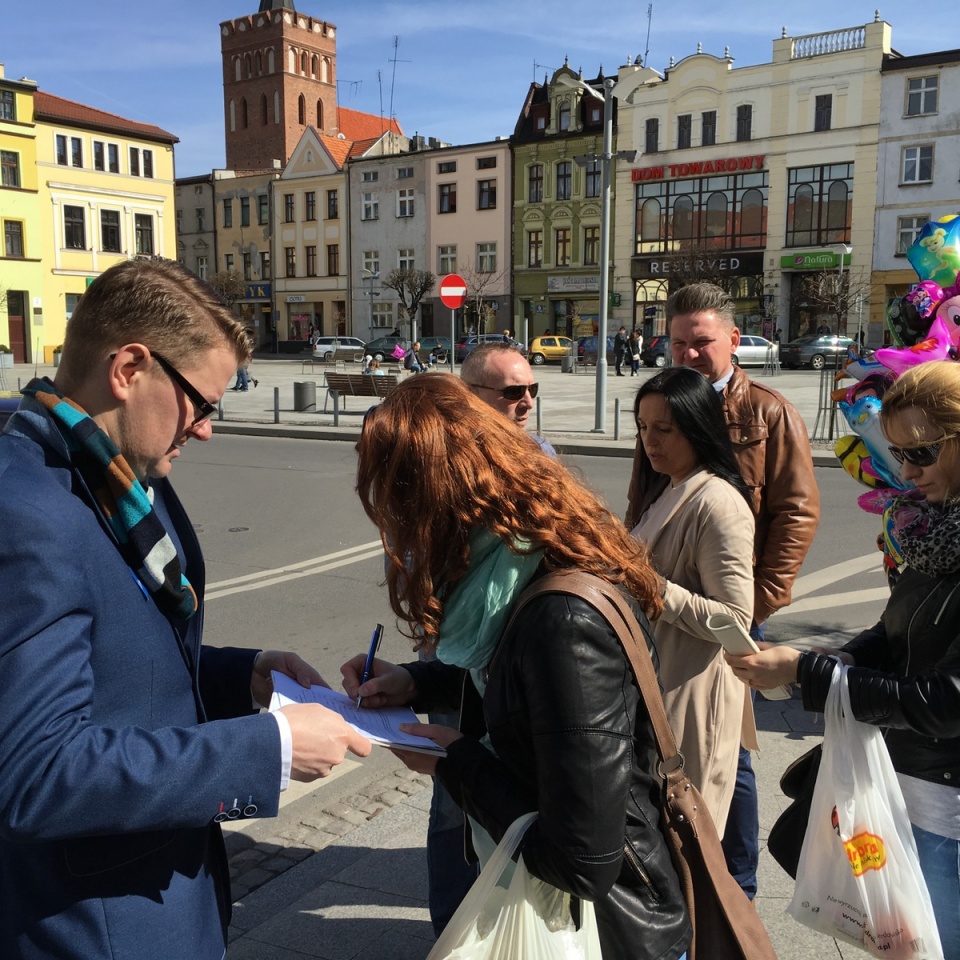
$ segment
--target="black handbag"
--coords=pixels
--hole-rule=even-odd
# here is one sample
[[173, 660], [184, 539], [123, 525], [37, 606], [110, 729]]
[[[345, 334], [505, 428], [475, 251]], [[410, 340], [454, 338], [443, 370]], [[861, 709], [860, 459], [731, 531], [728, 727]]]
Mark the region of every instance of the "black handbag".
[[776, 820], [768, 837], [767, 848], [773, 858], [792, 878], [796, 879], [800, 856], [809, 819], [812, 799], [822, 756], [822, 744], [818, 744], [789, 765], [781, 776], [780, 785], [782, 792], [792, 801]]

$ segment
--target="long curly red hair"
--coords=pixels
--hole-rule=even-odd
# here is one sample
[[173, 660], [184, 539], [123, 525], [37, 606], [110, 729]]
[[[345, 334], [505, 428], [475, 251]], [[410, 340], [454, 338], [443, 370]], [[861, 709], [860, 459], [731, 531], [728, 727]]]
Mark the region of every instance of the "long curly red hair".
[[509, 544], [529, 543], [529, 550], [542, 550], [548, 569], [580, 569], [626, 587], [652, 619], [662, 611], [658, 580], [645, 549], [599, 499], [556, 460], [544, 454], [521, 428], [479, 400], [454, 375], [433, 373], [410, 377], [366, 417], [358, 446], [357, 491], [367, 515], [380, 530], [388, 560], [386, 579], [392, 610], [423, 646], [435, 646], [443, 616], [443, 601], [469, 569], [469, 537], [475, 528], [485, 529]]

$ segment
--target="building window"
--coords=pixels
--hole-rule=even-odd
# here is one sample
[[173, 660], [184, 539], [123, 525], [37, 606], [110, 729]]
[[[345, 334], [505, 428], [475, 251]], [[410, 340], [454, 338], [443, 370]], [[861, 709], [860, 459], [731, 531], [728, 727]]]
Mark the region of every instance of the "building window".
[[145, 149], [143, 151], [143, 176], [146, 178], [153, 178], [154, 174], [153, 169], [153, 151]]
[[415, 270], [415, 252], [413, 248], [402, 248], [398, 250], [398, 268], [401, 270]]
[[544, 131], [546, 127], [546, 117], [542, 114], [536, 117], [536, 131]]
[[564, 161], [556, 164], [556, 200], [569, 200], [572, 195], [572, 165], [570, 161]]
[[316, 195], [315, 191], [309, 191], [305, 193], [305, 221], [312, 221], [316, 220]]
[[224, 270], [229, 273], [233, 272], [234, 266], [234, 258], [233, 254], [224, 254]]
[[284, 194], [284, 222], [294, 222], [295, 218], [295, 198], [293, 194]]
[[12, 121], [16, 121], [15, 97], [13, 91], [0, 91], [0, 120]]
[[938, 105], [938, 76], [933, 76], [908, 79], [906, 92], [907, 96], [906, 111], [906, 116], [917, 116], [937, 113]]
[[83, 168], [83, 146], [82, 139], [77, 137], [71, 137], [71, 163], [73, 167], [79, 168]]
[[271, 280], [271, 257], [270, 252], [266, 251], [260, 252], [260, 276], [262, 280]]
[[198, 256], [197, 261], [197, 268], [196, 272], [199, 279], [203, 280], [207, 280], [208, 266], [208, 261], [206, 256]]
[[317, 254], [316, 245], [305, 246], [305, 264], [306, 276], [313, 277], [317, 275]]
[[707, 111], [702, 113], [701, 120], [702, 124], [701, 128], [702, 132], [701, 143], [702, 146], [710, 146], [716, 144], [716, 111]]
[[528, 202], [535, 203], [543, 202], [543, 164], [534, 164], [529, 167], [528, 176]]
[[327, 190], [327, 219], [338, 219], [338, 190]]
[[748, 141], [752, 139], [752, 106], [748, 104], [746, 105], [741, 105], [737, 107], [737, 126], [736, 141]]
[[362, 203], [361, 220], [376, 220], [379, 216], [379, 205], [378, 196], [373, 193], [362, 193]]
[[5, 256], [9, 258], [18, 258], [23, 257], [23, 222], [11, 220], [4, 220], [4, 246]]
[[176, 211], [176, 232], [179, 236], [183, 231], [183, 214], [182, 210], [178, 208]]
[[933, 146], [921, 146], [917, 147], [907, 147], [902, 150], [902, 183], [926, 183], [932, 181], [933, 158]]
[[196, 208], [196, 226], [197, 232], [205, 232], [205, 208]]
[[543, 237], [542, 230], [534, 230], [528, 232], [527, 239], [527, 265], [530, 267], [538, 267], [542, 266], [543, 249]]
[[302, 126], [306, 124], [305, 115], [305, 98], [303, 94], [300, 94], [298, 100], [298, 123]]
[[130, 147], [129, 150], [129, 171], [131, 176], [140, 176], [140, 152], [138, 148]]
[[589, 161], [585, 169], [585, 196], [588, 198], [595, 198], [600, 197], [602, 182], [601, 160], [595, 159]]
[[397, 197], [396, 213], [397, 217], [412, 217], [414, 214], [414, 190], [411, 188], [398, 190]]
[[678, 116], [677, 141], [677, 149], [688, 149], [691, 147], [692, 135], [692, 115], [687, 114]]
[[152, 215], [146, 214], [135, 214], [136, 255], [153, 256], [155, 252], [154, 247], [154, 234], [153, 219]]
[[12, 151], [0, 151], [0, 186], [18, 188], [20, 187], [19, 164], [19, 154]]
[[457, 269], [457, 245], [442, 245], [438, 247], [438, 266], [440, 275], [445, 275], [455, 273]]
[[241, 212], [240, 224], [242, 227], [246, 227], [250, 226], [250, 201], [248, 197], [242, 197], [240, 200], [240, 214]]
[[570, 264], [570, 228], [560, 228], [555, 231], [555, 266], [566, 266]]
[[371, 323], [372, 327], [377, 328], [390, 328], [394, 326], [392, 307], [392, 303], [373, 303]]
[[367, 170], [362, 172], [361, 178], [363, 182], [378, 182], [378, 171], [374, 170]]
[[898, 217], [898, 235], [896, 255], [901, 256], [906, 255], [907, 251], [917, 239], [922, 228], [929, 220], [929, 216], [922, 216]]
[[64, 205], [64, 246], [69, 249], [86, 249], [85, 234], [85, 216], [84, 207]]
[[263, 225], [267, 224], [269, 217], [269, 200], [268, 195], [264, 194], [257, 196], [258, 212], [258, 224]]
[[329, 244], [327, 247], [327, 276], [338, 276], [340, 272], [339, 259], [339, 251], [340, 249], [338, 244]]
[[232, 228], [233, 224], [233, 218], [232, 199], [227, 198], [222, 201], [223, 225], [224, 228]]
[[490, 156], [488, 157], [481, 157], [477, 158], [477, 169], [495, 169], [497, 166], [497, 156]]
[[825, 245], [848, 242], [852, 216], [852, 200], [854, 164], [848, 163], [788, 169], [788, 198], [786, 246]]
[[645, 123], [645, 153], [654, 153], [659, 151], [659, 118], [648, 118]]
[[105, 252], [121, 253], [120, 218], [119, 211], [107, 210], [100, 210], [101, 230], [101, 249]]
[[456, 207], [457, 189], [456, 184], [441, 184], [438, 188], [438, 213], [449, 213], [456, 212]]
[[285, 273], [286, 277], [291, 278], [296, 277], [296, 249], [293, 247], [287, 247], [285, 250]]
[[599, 261], [599, 253], [600, 231], [599, 226], [584, 227], [583, 265], [597, 265]]
[[497, 266], [496, 242], [477, 243], [477, 271], [480, 273], [492, 273], [496, 272]]
[[100, 141], [93, 141], [94, 169], [98, 171], [104, 171], [105, 167], [105, 162], [104, 143]]
[[831, 129], [832, 109], [832, 95], [818, 95], [815, 99], [815, 118], [814, 131], [826, 131]]
[[413, 177], [413, 167], [401, 167], [397, 169], [397, 179], [408, 179]]
[[496, 180], [491, 179], [478, 181], [478, 209], [484, 210], [489, 209], [496, 209], [497, 203], [497, 185]]
[[558, 130], [564, 132], [570, 130], [571, 110], [569, 102], [564, 101], [560, 103], [558, 110]]
[[457, 171], [457, 161], [444, 161], [438, 163], [438, 173], [442, 174], [453, 173]]
[[372, 274], [379, 274], [380, 268], [380, 258], [378, 250], [363, 251], [362, 257], [363, 261], [363, 269]]
[[67, 165], [68, 161], [67, 156], [67, 138], [63, 135], [55, 135], [55, 145], [56, 161], [58, 165]]
[[107, 150], [108, 156], [108, 170], [112, 173], [119, 173], [119, 147], [115, 144], [108, 144]]
[[243, 267], [243, 276], [246, 281], [252, 281], [252, 254], [248, 252], [242, 253]]

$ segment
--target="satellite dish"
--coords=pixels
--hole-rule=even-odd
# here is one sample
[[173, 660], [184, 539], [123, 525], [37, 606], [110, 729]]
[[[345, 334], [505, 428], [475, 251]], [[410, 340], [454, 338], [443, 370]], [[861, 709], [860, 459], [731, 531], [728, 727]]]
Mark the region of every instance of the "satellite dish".
[[346, 138], [345, 136], [341, 131], [337, 136], [338, 139], [345, 140]]

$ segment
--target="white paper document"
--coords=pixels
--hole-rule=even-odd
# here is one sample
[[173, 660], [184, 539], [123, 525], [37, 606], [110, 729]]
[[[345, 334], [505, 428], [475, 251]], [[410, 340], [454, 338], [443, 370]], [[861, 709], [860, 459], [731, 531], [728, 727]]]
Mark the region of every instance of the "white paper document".
[[274, 691], [269, 710], [274, 711], [289, 704], [302, 703], [317, 703], [337, 713], [351, 726], [374, 744], [442, 756], [446, 756], [446, 751], [429, 739], [405, 733], [399, 729], [399, 724], [420, 722], [413, 710], [407, 707], [370, 709], [357, 706], [356, 701], [337, 691], [321, 686], [304, 687], [289, 677], [272, 671]]

